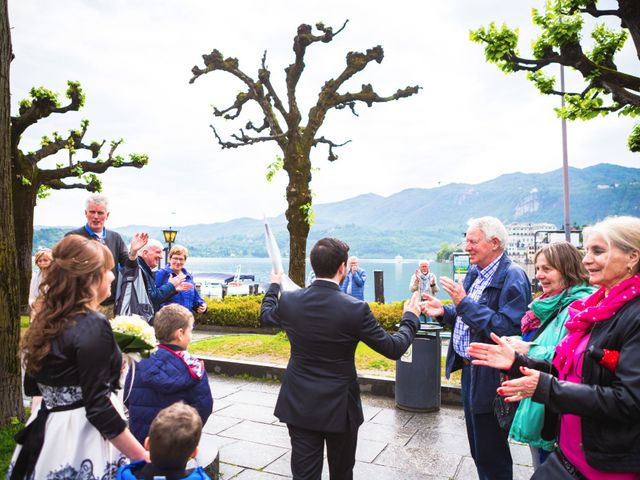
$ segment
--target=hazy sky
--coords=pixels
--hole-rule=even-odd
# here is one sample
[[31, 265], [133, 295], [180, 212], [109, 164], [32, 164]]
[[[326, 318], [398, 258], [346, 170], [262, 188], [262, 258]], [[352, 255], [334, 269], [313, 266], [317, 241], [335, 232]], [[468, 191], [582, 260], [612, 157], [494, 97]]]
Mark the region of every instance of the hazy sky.
[[[262, 120], [254, 108], [234, 122], [213, 117], [211, 105], [226, 109], [244, 85], [224, 72], [209, 73], [190, 85], [191, 67], [202, 64], [201, 55], [215, 48], [240, 60], [240, 68], [255, 79], [265, 49], [275, 87], [283, 98], [284, 68], [293, 61], [292, 42], [298, 24], [322, 22], [337, 29], [348, 18], [348, 27], [329, 44], [316, 43], [308, 49], [298, 97], [305, 115], [324, 82], [342, 72], [346, 52], [382, 45], [386, 54], [382, 64], [371, 64], [339, 91], [358, 91], [363, 83], [371, 83], [381, 96], [414, 84], [423, 87], [417, 96], [369, 108], [360, 104], [356, 118], [348, 110], [331, 111], [320, 134], [337, 142], [353, 141], [337, 151], [340, 160], [329, 164], [325, 147], [317, 147], [311, 155], [315, 168], [312, 184], [316, 203], [332, 202], [371, 192], [386, 196], [407, 188], [427, 188], [452, 182], [479, 183], [510, 172], [547, 172], [562, 165], [560, 122], [553, 111], [560, 99], [540, 96], [522, 74], [505, 75], [484, 60], [483, 46], [469, 42], [469, 30], [494, 21], [520, 27], [522, 54], [527, 54], [535, 31], [530, 21], [530, 10], [543, 2], [499, 0], [411, 1], [306, 1], [242, 2], [193, 0], [11, 0], [9, 10], [15, 59], [11, 64], [12, 107], [35, 85], [64, 93], [67, 79], [80, 81], [87, 96], [86, 106], [78, 113], [54, 115], [26, 131], [21, 145], [24, 150], [36, 149], [41, 135], [77, 128], [84, 117], [92, 121], [84, 140], [125, 139], [119, 153], [148, 152], [151, 163], [143, 169], [113, 169], [103, 176], [104, 192], [111, 198], [111, 228], [135, 223], [161, 226], [219, 222], [242, 216], [258, 218], [284, 213], [286, 173], [280, 172], [271, 184], [264, 179], [267, 166], [281, 153], [275, 143], [221, 151], [209, 126], [212, 122], [227, 135], [251, 119], [258, 125]], [[634, 121], [614, 116], [569, 124], [569, 165], [580, 168], [603, 162], [638, 167], [638, 156], [627, 151], [626, 140]], [[73, 225], [81, 223], [86, 191], [56, 191], [36, 208], [37, 225]], [[630, 40], [622, 57], [637, 71]], [[568, 87], [581, 88], [578, 77], [568, 72]]]

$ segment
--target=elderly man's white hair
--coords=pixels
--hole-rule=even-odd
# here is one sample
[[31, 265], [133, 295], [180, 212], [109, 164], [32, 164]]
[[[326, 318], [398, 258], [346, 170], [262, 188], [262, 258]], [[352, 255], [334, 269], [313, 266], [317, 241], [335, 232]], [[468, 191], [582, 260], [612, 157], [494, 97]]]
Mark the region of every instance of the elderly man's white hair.
[[424, 264], [429, 265], [430, 265], [430, 262], [429, 261], [425, 259], [421, 259], [421, 261], [420, 259], [418, 263], [419, 265], [419, 266]]
[[138, 252], [138, 256], [142, 255], [145, 252], [154, 247], [160, 248], [162, 251], [163, 247], [163, 246], [161, 242], [155, 239], [150, 238], [147, 242]]
[[87, 198], [86, 203], [86, 207], [88, 208], [90, 204], [103, 205], [108, 212], [109, 202], [108, 198], [104, 195], [100, 194], [92, 194]]
[[471, 219], [467, 222], [468, 228], [476, 228], [482, 231], [486, 239], [497, 238], [500, 242], [500, 248], [505, 250], [508, 238], [508, 232], [506, 228], [500, 220], [494, 217], [489, 216], [479, 217], [480, 218]]

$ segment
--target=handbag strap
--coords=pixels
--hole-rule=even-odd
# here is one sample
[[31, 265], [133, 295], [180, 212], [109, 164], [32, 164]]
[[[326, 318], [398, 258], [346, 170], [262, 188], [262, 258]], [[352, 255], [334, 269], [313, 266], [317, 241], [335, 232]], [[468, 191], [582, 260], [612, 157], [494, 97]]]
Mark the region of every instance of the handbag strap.
[[133, 387], [135, 376], [136, 368], [135, 366], [136, 362], [132, 361], [130, 366], [131, 372], [131, 379], [130, 386], [126, 395], [122, 400], [125, 405], [127, 403], [126, 402], [130, 396]]
[[553, 315], [549, 318], [547, 320], [535, 333], [533, 337], [531, 338], [531, 342], [538, 338], [546, 328], [559, 314], [564, 308], [562, 301], [567, 294], [570, 288], [566, 288], [559, 301], [559, 307]]

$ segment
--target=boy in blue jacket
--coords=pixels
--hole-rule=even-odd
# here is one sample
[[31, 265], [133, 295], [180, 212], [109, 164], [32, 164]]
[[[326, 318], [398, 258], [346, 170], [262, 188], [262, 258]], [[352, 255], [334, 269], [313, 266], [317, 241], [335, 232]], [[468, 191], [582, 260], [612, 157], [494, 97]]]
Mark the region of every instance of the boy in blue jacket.
[[144, 440], [144, 448], [150, 452], [150, 464], [142, 460], [123, 466], [118, 470], [117, 480], [135, 480], [142, 479], [165, 480], [210, 480], [210, 478], [200, 466], [194, 469], [187, 469], [186, 466], [189, 460], [197, 455], [202, 428], [202, 422], [198, 413], [195, 409], [182, 402], [178, 402], [160, 411], [151, 424], [148, 437]]
[[149, 358], [141, 360], [128, 373], [124, 388], [125, 402], [128, 408], [131, 433], [142, 443], [148, 435], [150, 425], [160, 410], [179, 401], [183, 401], [197, 410], [204, 425], [212, 412], [213, 402], [207, 375], [202, 361], [186, 352], [191, 341], [194, 318], [192, 313], [181, 305], [171, 304], [160, 309], [156, 315], [154, 323], [155, 334], [159, 343], [158, 348]]

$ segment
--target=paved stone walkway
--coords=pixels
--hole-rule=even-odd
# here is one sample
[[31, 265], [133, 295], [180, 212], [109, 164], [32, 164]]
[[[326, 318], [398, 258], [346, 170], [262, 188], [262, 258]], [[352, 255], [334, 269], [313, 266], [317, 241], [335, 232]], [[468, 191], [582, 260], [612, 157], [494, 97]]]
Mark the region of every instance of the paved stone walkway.
[[[354, 478], [370, 480], [478, 479], [469, 451], [462, 408], [443, 406], [439, 412], [422, 414], [406, 412], [396, 408], [393, 399], [362, 395], [365, 423], [360, 427]], [[291, 477], [290, 462], [290, 441], [286, 426], [272, 416], [280, 385], [276, 383], [257, 382], [212, 375], [210, 382], [215, 401], [214, 413], [205, 426], [201, 448], [211, 445], [219, 449], [221, 479], [252, 480], [280, 480]], [[514, 479], [528, 479], [533, 474], [528, 446], [513, 444], [511, 448], [514, 461]], [[329, 478], [326, 461], [322, 478]]]

